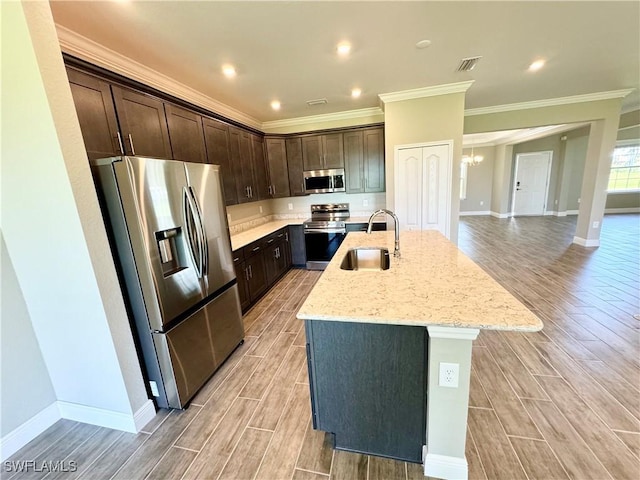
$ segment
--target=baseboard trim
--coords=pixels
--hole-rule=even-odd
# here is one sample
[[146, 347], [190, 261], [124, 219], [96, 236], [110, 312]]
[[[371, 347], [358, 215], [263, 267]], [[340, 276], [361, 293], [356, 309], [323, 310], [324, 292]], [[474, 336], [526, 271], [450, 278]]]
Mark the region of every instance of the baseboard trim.
[[460, 211], [459, 216], [487, 216], [491, 214], [491, 212], [489, 211], [464, 211], [466, 212], [461, 212]]
[[599, 247], [600, 245], [600, 240], [598, 239], [585, 239], [580, 237], [574, 236], [573, 243], [586, 247]]
[[465, 458], [454, 457], [427, 453], [425, 457], [424, 466], [424, 473], [426, 477], [433, 477], [443, 479], [462, 479], [466, 480], [468, 477], [468, 464]]
[[149, 399], [134, 415], [134, 424], [136, 429], [136, 433], [141, 431], [156, 415], [156, 409], [154, 403]]
[[135, 420], [133, 415], [73, 403], [58, 401], [58, 404], [62, 418], [93, 425], [134, 433], [138, 433]]
[[490, 214], [493, 217], [502, 219], [507, 218], [509, 218], [511, 215], [508, 213], [500, 213], [491, 211]]
[[56, 401], [0, 439], [0, 459], [3, 461], [12, 455], [50, 427], [56, 422], [62, 418]]
[[624, 208], [606, 208], [604, 212], [606, 214], [610, 214], [631, 213], [640, 213], [640, 207], [628, 207]]

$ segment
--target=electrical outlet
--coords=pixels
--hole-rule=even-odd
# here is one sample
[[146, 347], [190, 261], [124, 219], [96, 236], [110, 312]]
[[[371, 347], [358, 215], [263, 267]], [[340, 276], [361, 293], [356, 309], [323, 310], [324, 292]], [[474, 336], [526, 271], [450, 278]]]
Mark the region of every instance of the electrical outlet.
[[263, 213], [263, 207], [261, 206], [259, 206], [259, 213]]
[[484, 205], [484, 201], [480, 201], [480, 206], [483, 206]]
[[594, 221], [593, 224], [592, 223], [594, 229], [595, 229], [599, 228], [600, 224], [600, 222], [598, 221]]
[[149, 382], [152, 394], [155, 397], [159, 397], [159, 393], [157, 385], [155, 381], [151, 381]]
[[363, 199], [363, 207], [365, 207], [369, 206], [369, 202], [368, 199]]
[[439, 386], [441, 387], [458, 388], [459, 382], [459, 364], [455, 363], [442, 363], [442, 361], [439, 365]]
[[292, 203], [288, 203], [288, 210], [293, 210], [293, 205]]

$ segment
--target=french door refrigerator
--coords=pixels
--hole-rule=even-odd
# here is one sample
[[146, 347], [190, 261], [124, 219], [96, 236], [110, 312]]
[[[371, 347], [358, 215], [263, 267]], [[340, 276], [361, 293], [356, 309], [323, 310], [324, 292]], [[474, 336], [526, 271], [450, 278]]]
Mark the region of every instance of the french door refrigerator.
[[213, 165], [129, 156], [94, 160], [92, 166], [123, 287], [149, 384], [149, 390], [160, 408], [184, 408], [199, 389], [243, 340], [244, 332], [219, 169]]

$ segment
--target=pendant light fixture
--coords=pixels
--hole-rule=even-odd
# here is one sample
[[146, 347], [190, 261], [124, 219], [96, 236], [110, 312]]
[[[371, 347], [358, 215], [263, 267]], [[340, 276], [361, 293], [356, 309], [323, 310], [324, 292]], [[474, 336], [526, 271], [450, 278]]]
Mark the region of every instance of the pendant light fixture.
[[462, 158], [462, 162], [469, 166], [473, 166], [477, 165], [483, 161], [484, 157], [481, 155], [474, 155], [474, 149], [473, 144], [471, 150], [471, 155], [463, 155]]

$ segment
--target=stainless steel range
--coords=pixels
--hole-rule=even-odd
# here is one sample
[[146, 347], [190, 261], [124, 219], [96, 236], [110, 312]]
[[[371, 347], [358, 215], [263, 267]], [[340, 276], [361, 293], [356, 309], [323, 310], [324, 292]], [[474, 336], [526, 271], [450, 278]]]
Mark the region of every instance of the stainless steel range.
[[346, 234], [346, 221], [350, 216], [348, 203], [342, 203], [338, 204], [317, 204], [311, 205], [311, 218], [303, 223], [306, 252], [306, 265], [307, 269], [318, 270], [324, 270], [344, 239]]

